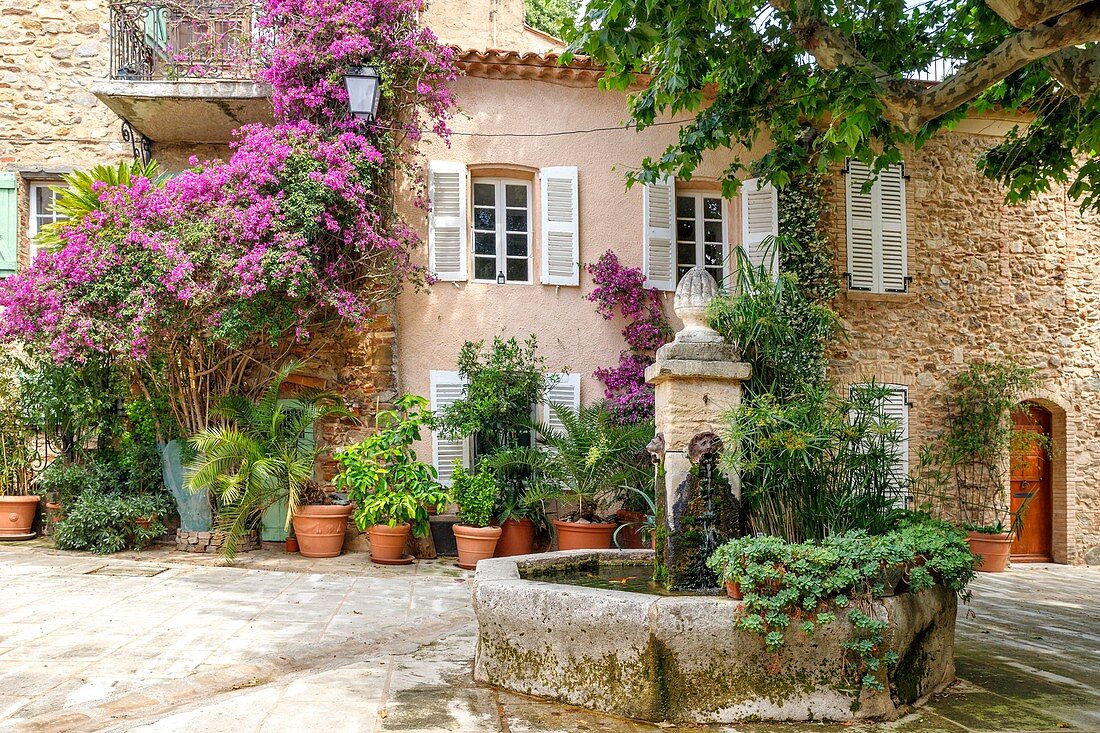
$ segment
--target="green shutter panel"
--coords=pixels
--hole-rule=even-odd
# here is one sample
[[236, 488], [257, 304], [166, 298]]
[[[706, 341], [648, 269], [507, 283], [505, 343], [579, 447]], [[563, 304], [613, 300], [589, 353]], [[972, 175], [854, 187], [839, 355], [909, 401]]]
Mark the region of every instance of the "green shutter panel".
[[18, 268], [18, 235], [17, 180], [16, 174], [11, 172], [0, 172], [0, 277], [4, 277], [14, 274]]

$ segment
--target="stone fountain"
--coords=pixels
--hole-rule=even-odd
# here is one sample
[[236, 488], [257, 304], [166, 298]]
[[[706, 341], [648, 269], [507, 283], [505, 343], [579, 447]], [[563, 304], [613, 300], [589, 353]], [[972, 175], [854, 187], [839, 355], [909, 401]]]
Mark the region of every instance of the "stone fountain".
[[[740, 405], [741, 383], [751, 375], [738, 350], [706, 325], [705, 313], [718, 288], [704, 268], [696, 267], [682, 278], [673, 306], [685, 325], [673, 342], [661, 348], [646, 377], [655, 387], [657, 436], [650, 448], [658, 465], [658, 542], [656, 551], [567, 551], [480, 561], [474, 578], [473, 601], [479, 628], [473, 675], [480, 682], [617, 715], [649, 721], [696, 724], [767, 720], [792, 721], [894, 718], [954, 680], [955, 595], [942, 587], [875, 600], [869, 612], [888, 624], [884, 642], [902, 661], [884, 674], [882, 691], [863, 689], [853, 679], [851, 654], [843, 647], [853, 630], [843, 613], [809, 637], [793, 631], [779, 651], [768, 651], [759, 635], [738, 630], [733, 623], [742, 604], [716, 594], [716, 581], [704, 561], [717, 545], [741, 531], [737, 477], [723, 475], [719, 461], [723, 447], [720, 437], [727, 413]], [[589, 586], [575, 578], [607, 576], [610, 583], [626, 583], [631, 575], [654, 575], [658, 581], [648, 593]], [[695, 593], [669, 596], [669, 590]]]

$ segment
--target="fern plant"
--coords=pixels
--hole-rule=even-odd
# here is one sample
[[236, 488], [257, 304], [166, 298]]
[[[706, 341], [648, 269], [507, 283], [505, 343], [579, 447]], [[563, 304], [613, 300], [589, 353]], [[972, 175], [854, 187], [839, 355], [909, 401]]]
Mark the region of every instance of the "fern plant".
[[315, 423], [329, 417], [354, 418], [336, 394], [328, 391], [306, 390], [289, 399], [280, 399], [280, 391], [288, 376], [301, 365], [293, 361], [279, 370], [258, 402], [239, 396], [226, 398], [213, 408], [212, 415], [223, 424], [205, 429], [188, 440], [197, 455], [186, 471], [186, 487], [194, 493], [208, 488], [219, 502], [217, 529], [226, 533], [223, 555], [232, 560], [242, 537], [255, 525], [270, 506], [285, 499], [287, 507], [287, 528], [307, 489], [312, 488], [314, 463], [322, 451], [313, 444], [310, 433]]

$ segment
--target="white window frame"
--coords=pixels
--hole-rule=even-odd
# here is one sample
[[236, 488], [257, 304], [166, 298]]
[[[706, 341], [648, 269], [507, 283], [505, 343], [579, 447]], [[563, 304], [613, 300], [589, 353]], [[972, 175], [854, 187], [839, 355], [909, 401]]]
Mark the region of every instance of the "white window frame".
[[[496, 255], [496, 273], [505, 273], [505, 285], [527, 285], [534, 284], [532, 223], [535, 213], [531, 181], [522, 179], [471, 176], [470, 182], [471, 208], [471, 225], [470, 234], [472, 266], [471, 276], [474, 282], [486, 284], [498, 284], [497, 274], [492, 280], [477, 278], [477, 257], [484, 258], [488, 255], [478, 255], [476, 237], [478, 230], [476, 224], [476, 186], [490, 184], [495, 185]], [[527, 203], [527, 253], [526, 257], [527, 273], [527, 280], [510, 280], [507, 276], [507, 259], [517, 260], [525, 258], [507, 256], [507, 240], [506, 221], [507, 212], [506, 189], [507, 185], [517, 185], [525, 187]]]
[[678, 189], [674, 192], [673, 203], [673, 269], [675, 284], [678, 285], [681, 278], [679, 271], [681, 266], [679, 254], [680, 239], [678, 225], [681, 218], [678, 214], [678, 199], [683, 198], [692, 198], [695, 202], [695, 244], [696, 264], [705, 264], [705, 250], [704, 233], [705, 223], [703, 198], [718, 199], [721, 203], [722, 260], [721, 265], [722, 279], [718, 282], [718, 286], [725, 286], [730, 274], [730, 252], [729, 233], [730, 217], [729, 200], [722, 196], [720, 192], [714, 192], [702, 190], [692, 190], [682, 191]]
[[45, 189], [50, 192], [51, 199], [55, 204], [57, 195], [51, 188], [58, 183], [46, 181], [33, 181], [28, 182], [28, 233], [30, 261], [34, 260], [38, 252], [38, 248], [35, 242], [35, 238], [40, 230], [39, 218], [44, 216], [49, 218], [45, 225], [66, 220], [68, 217], [54, 213], [43, 215], [38, 210], [38, 189]]

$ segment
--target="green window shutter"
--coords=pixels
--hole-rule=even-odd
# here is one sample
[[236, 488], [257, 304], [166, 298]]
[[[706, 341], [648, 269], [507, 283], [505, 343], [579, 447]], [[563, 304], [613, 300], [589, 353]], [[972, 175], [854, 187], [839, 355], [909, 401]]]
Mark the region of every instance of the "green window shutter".
[[17, 178], [14, 172], [0, 172], [0, 277], [4, 277], [14, 274], [18, 268], [18, 233]]
[[[285, 501], [279, 501], [268, 508], [263, 515], [261, 525], [261, 540], [279, 542], [286, 540], [288, 536], [287, 525], [287, 505]], [[302, 439], [305, 448], [312, 450], [315, 445], [315, 426], [310, 425], [306, 430]], [[288, 400], [280, 400], [281, 403]]]

